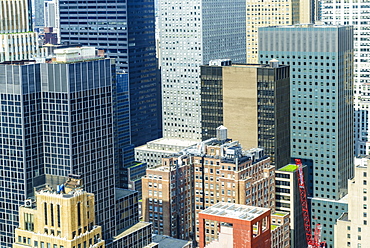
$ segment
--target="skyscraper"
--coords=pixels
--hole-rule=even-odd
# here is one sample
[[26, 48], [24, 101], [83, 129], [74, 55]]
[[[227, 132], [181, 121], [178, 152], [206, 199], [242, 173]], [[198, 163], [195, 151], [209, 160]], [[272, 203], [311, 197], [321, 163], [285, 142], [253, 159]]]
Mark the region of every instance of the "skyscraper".
[[181, 0], [168, 1], [159, 0], [159, 11], [160, 15], [159, 22], [161, 50], [161, 63], [163, 118], [163, 129], [164, 137], [199, 141], [201, 137], [200, 80], [200, 65], [208, 64], [211, 59], [228, 58], [237, 63], [245, 63], [246, 59], [245, 40], [246, 25], [245, 12], [245, 1], [239, 0], [234, 1], [224, 0], [198, 1], [193, 0], [185, 2]]
[[271, 60], [269, 65], [243, 64], [231, 64], [231, 60], [212, 60], [209, 64], [201, 66], [201, 107], [202, 117], [201, 121], [202, 129], [202, 139], [205, 140], [216, 136], [216, 128], [221, 125], [226, 126], [230, 135], [240, 142], [244, 149], [256, 147], [263, 147], [266, 155], [270, 157], [272, 162], [278, 169], [290, 162], [290, 119], [289, 115], [290, 93], [290, 76], [289, 66], [279, 64], [279, 62]]
[[[13, 241], [14, 228], [18, 226], [18, 207], [23, 204], [25, 199], [33, 195], [33, 187], [43, 182], [45, 174], [65, 176], [72, 174], [80, 175], [85, 183], [85, 189], [96, 194], [96, 222], [104, 227], [104, 237], [107, 241], [116, 234], [115, 205], [115, 175], [113, 141], [112, 84], [114, 78], [115, 68], [110, 59], [100, 59], [95, 56], [95, 49], [91, 48], [67, 49], [56, 50], [57, 57], [54, 63], [36, 63], [20, 62], [16, 64], [0, 64], [0, 71], [1, 79], [0, 84], [1, 111], [0, 154], [1, 180], [3, 185], [0, 189], [0, 211], [1, 215], [0, 232], [0, 245], [8, 247]], [[77, 60], [83, 62], [72, 62]]]
[[326, 0], [321, 2], [321, 16], [322, 20], [325, 24], [338, 25], [353, 25], [354, 31], [354, 115], [355, 155], [370, 155], [370, 134], [369, 103], [368, 99], [370, 93], [370, 89], [369, 85], [370, 81], [370, 31], [369, 27], [370, 23], [369, 19], [370, 8], [369, 4], [364, 1], [352, 1], [348, 2]]
[[60, 0], [60, 15], [61, 41], [96, 47], [104, 50], [109, 57], [116, 60], [118, 72], [124, 72], [129, 73], [130, 111], [131, 132], [132, 142], [135, 146], [144, 144], [148, 141], [161, 137], [161, 115], [160, 84], [157, 77], [157, 64], [155, 53], [154, 5], [154, 1], [119, 0], [97, 1], [89, 1], [83, 4], [70, 0]]
[[37, 34], [30, 31], [32, 30], [31, 23], [31, 15], [30, 0], [4, 0], [0, 2], [0, 40], [2, 41], [0, 45], [0, 62], [7, 61], [13, 61], [26, 60], [34, 56], [37, 50]]
[[258, 27], [291, 25], [301, 23], [312, 23], [313, 19], [312, 0], [261, 0], [247, 0], [246, 19], [247, 17], [247, 62], [251, 64], [258, 64]]
[[[347, 193], [348, 181], [353, 175], [353, 38], [353, 28], [349, 26], [332, 26], [297, 25], [281, 27], [267, 27], [259, 29], [259, 58], [261, 63], [267, 63], [271, 58], [275, 58], [285, 64], [289, 64], [291, 69], [291, 158], [303, 158], [304, 164], [308, 164], [308, 176], [309, 180], [308, 195], [312, 197], [312, 222], [322, 224], [322, 237], [328, 244], [330, 248], [333, 244], [333, 226], [336, 219], [346, 207], [340, 200]], [[326, 208], [330, 206], [334, 209], [328, 213]]]
[[33, 28], [41, 30], [45, 25], [44, 20], [44, 2], [47, 0], [35, 0], [34, 3], [33, 7], [34, 9], [34, 17]]

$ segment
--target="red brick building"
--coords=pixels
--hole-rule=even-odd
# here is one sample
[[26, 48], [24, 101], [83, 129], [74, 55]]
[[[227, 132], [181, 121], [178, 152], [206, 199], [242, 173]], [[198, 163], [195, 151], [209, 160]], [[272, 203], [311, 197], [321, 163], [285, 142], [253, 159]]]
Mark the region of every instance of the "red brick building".
[[[271, 213], [270, 209], [237, 204], [219, 202], [219, 203], [200, 212], [198, 216], [199, 220], [199, 248], [207, 247], [208, 248], [224, 247], [235, 248], [271, 248]], [[219, 239], [211, 242], [206, 245], [207, 241], [206, 242], [207, 233], [211, 228], [207, 226], [209, 223], [213, 223], [217, 220], [220, 231], [226, 233], [226, 235], [219, 235]], [[227, 227], [229, 231], [227, 234]]]

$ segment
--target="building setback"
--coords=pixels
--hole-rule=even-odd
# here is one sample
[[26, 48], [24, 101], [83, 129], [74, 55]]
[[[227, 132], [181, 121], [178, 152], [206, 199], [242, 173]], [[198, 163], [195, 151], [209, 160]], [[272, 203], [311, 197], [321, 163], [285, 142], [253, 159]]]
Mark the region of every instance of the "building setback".
[[151, 140], [161, 137], [162, 131], [161, 102], [160, 83], [158, 77], [157, 61], [155, 55], [154, 0], [146, 1], [128, 0], [89, 1], [83, 4], [70, 0], [59, 0], [60, 12], [60, 17], [61, 41], [89, 46], [93, 46], [104, 50], [109, 57], [115, 59], [117, 67], [117, 71], [121, 73], [129, 73], [130, 113], [131, 135], [131, 141], [135, 146], [142, 145]]
[[47, 186], [38, 189], [35, 196], [35, 201], [28, 199], [20, 209], [19, 217], [20, 221], [20, 225], [15, 231], [15, 239], [14, 248], [31, 247], [54, 247], [63, 248], [84, 247], [93, 246], [99, 248], [105, 248], [105, 242], [102, 238], [102, 231], [101, 227], [95, 224], [94, 195], [83, 190], [82, 185], [82, 181], [71, 178], [62, 186], [62, 191], [58, 190], [54, 190]]
[[[291, 85], [291, 157], [301, 159], [308, 167], [308, 196], [312, 196], [312, 224], [320, 223], [322, 227], [322, 239], [326, 241], [329, 248], [333, 246], [333, 226], [335, 221], [346, 207], [340, 200], [347, 193], [348, 181], [353, 175], [353, 28], [349, 26], [321, 26], [313, 24], [278, 27], [265, 27], [259, 29], [259, 57], [260, 63], [265, 63], [274, 58], [285, 64], [290, 65]], [[336, 206], [331, 213], [327, 213], [326, 206]]]
[[196, 222], [198, 212], [219, 202], [226, 202], [251, 205], [275, 209], [275, 200], [274, 167], [270, 165], [270, 159], [263, 155], [263, 150], [257, 149], [243, 152], [240, 145], [237, 141], [233, 142], [214, 138], [183, 150], [181, 153], [164, 159], [161, 165], [147, 170], [147, 175], [142, 179], [143, 187], [143, 212], [144, 220], [154, 222], [154, 232], [184, 239], [191, 239], [196, 240], [198, 222]]
[[216, 136], [216, 128], [222, 125], [226, 126], [231, 137], [239, 141], [245, 150], [255, 147], [263, 147], [266, 155], [270, 157], [273, 164], [278, 168], [283, 166], [290, 162], [290, 124], [289, 107], [290, 87], [289, 66], [280, 64], [276, 61], [270, 60], [269, 65], [235, 64], [231, 64], [231, 60], [213, 60], [207, 65], [201, 66], [201, 109], [202, 117], [201, 121], [202, 129], [202, 141]]

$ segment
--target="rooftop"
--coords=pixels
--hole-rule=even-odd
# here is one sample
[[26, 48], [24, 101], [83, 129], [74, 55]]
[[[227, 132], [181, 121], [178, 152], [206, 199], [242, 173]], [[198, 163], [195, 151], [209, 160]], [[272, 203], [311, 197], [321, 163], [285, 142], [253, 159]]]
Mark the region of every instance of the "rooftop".
[[298, 166], [294, 164], [289, 164], [277, 170], [280, 171], [293, 172], [297, 170], [298, 168]]
[[236, 219], [251, 221], [261, 215], [271, 210], [268, 208], [264, 208], [245, 205], [230, 203], [229, 203], [220, 202], [216, 204], [200, 212], [200, 213], [210, 215], [219, 216]]
[[321, 24], [317, 23], [319, 24], [297, 24], [293, 25], [277, 26], [261, 27], [262, 29], [271, 28], [330, 28], [347, 27], [343, 25], [329, 25]]
[[287, 212], [276, 212], [271, 215], [274, 216], [274, 215], [277, 216], [285, 216], [290, 214]]
[[125, 189], [119, 188], [115, 188], [116, 198], [117, 199], [119, 199], [125, 197], [129, 195], [135, 194], [136, 192], [136, 191]]
[[174, 238], [164, 235], [153, 235], [153, 237], [152, 241], [159, 244], [159, 248], [181, 248], [188, 244], [189, 244], [190, 241], [183, 240]]
[[114, 240], [120, 239], [137, 231], [151, 225], [151, 223], [145, 222], [138, 222], [138, 223], [127, 229], [116, 236], [115, 235]]
[[177, 139], [163, 138], [159, 138], [161, 139], [154, 140], [148, 143], [158, 144], [167, 145], [185, 146], [187, 147], [196, 144], [194, 143], [198, 143], [196, 141], [186, 140]]

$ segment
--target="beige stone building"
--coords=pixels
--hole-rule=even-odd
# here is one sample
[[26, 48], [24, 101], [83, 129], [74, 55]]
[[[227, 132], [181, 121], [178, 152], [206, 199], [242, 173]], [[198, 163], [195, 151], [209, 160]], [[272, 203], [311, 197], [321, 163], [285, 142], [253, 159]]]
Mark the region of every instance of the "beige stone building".
[[94, 195], [83, 190], [80, 186], [80, 180], [69, 179], [69, 181], [63, 186], [64, 190], [56, 191], [47, 187], [35, 193], [36, 199], [34, 203], [32, 200], [26, 200], [25, 206], [20, 207], [19, 221], [20, 225], [15, 231], [15, 241], [13, 248], [35, 247], [48, 248], [84, 248], [88, 247], [101, 248], [105, 247], [105, 241], [101, 240], [102, 234], [101, 227], [95, 225]]
[[258, 27], [274, 26], [291, 25], [301, 23], [312, 23], [313, 16], [312, 15], [312, 1], [306, 0], [267, 0], [263, 1], [259, 0], [247, 0], [246, 13], [246, 27], [247, 58], [247, 62], [256, 64], [259, 62], [258, 55]]
[[355, 174], [354, 178], [349, 180], [348, 187], [348, 212], [342, 214], [334, 227], [334, 247], [340, 248], [347, 247], [351, 247], [362, 248], [369, 247], [370, 241], [370, 224], [369, 220], [370, 214], [370, 199], [369, 195], [370, 191], [370, 156], [366, 156], [365, 158], [355, 159]]

